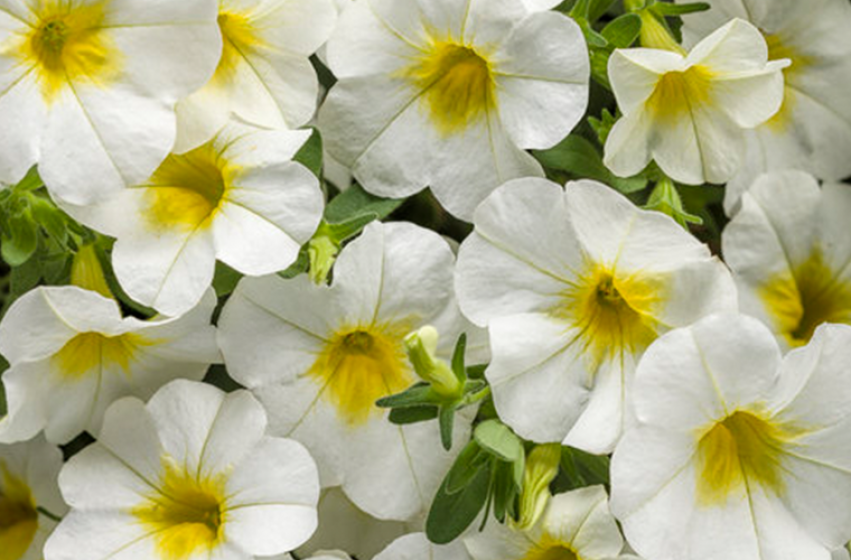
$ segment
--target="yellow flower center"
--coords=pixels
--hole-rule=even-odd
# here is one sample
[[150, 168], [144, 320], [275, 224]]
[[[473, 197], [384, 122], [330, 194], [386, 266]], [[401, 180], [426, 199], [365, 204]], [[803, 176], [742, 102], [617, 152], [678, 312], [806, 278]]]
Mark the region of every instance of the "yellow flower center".
[[780, 495], [784, 490], [782, 459], [790, 442], [795, 435], [787, 428], [751, 412], [737, 411], [718, 422], [700, 438], [697, 451], [697, 498], [702, 505], [723, 505], [732, 494], [757, 484]]
[[236, 75], [238, 66], [241, 60], [265, 45], [260, 38], [257, 30], [249, 14], [240, 13], [229, 11], [221, 11], [218, 16], [218, 23], [223, 40], [223, 46], [222, 55], [215, 73], [212, 82], [218, 85], [224, 85], [232, 83]]
[[408, 331], [405, 327], [397, 325], [378, 327], [373, 325], [341, 329], [330, 338], [309, 371], [309, 375], [324, 387], [323, 397], [334, 405], [340, 417], [349, 425], [356, 426], [365, 423], [371, 415], [382, 413], [374, 404], [378, 399], [400, 392], [412, 384], [414, 380], [404, 352], [403, 340]]
[[130, 333], [112, 337], [93, 332], [79, 334], [66, 343], [52, 359], [54, 366], [63, 378], [69, 381], [79, 380], [91, 373], [99, 374], [103, 369], [118, 366], [127, 375], [140, 347], [150, 343], [137, 334]]
[[538, 543], [533, 546], [521, 560], [582, 560], [570, 546], [552, 537], [548, 534], [545, 534]]
[[784, 101], [782, 106], [776, 115], [766, 123], [769, 128], [778, 132], [784, 132], [791, 121], [797, 94], [794, 87], [795, 83], [808, 66], [812, 65], [812, 60], [784, 41], [779, 34], [770, 34], [763, 32], [768, 46], [770, 61], [788, 59], [793, 63], [783, 70], [785, 80]]
[[37, 21], [24, 36], [15, 38], [16, 45], [13, 50], [22, 64], [35, 69], [44, 99], [51, 103], [67, 85], [80, 81], [100, 86], [104, 86], [119, 74], [122, 66], [122, 55], [103, 26], [107, 2], [103, 0], [85, 4], [60, 0], [44, 0], [33, 5]]
[[0, 471], [2, 475], [0, 487], [0, 560], [20, 560], [30, 547], [38, 528], [38, 516], [34, 499], [28, 486], [23, 480], [15, 476], [0, 461]]
[[146, 502], [132, 511], [136, 519], [155, 535], [157, 556], [163, 560], [186, 560], [201, 552], [212, 553], [223, 541], [223, 528], [227, 515], [225, 492], [226, 481], [224, 477], [202, 478], [177, 465], [172, 459], [164, 458], [164, 470], [156, 490], [146, 497]]
[[693, 66], [684, 71], [669, 72], [661, 76], [653, 92], [647, 102], [647, 107], [656, 119], [665, 120], [677, 120], [690, 116], [692, 112], [702, 106], [710, 103], [713, 74], [709, 69], [701, 66]]
[[486, 116], [496, 105], [495, 93], [496, 87], [490, 62], [482, 53], [471, 47], [450, 41], [432, 40], [422, 55], [408, 68], [404, 71], [404, 75], [421, 93], [421, 101], [427, 109], [432, 121], [440, 132], [447, 135], [463, 130]]
[[766, 308], [775, 321], [780, 332], [793, 348], [807, 344], [818, 326], [826, 322], [851, 324], [851, 283], [838, 278], [833, 270], [825, 263], [821, 252], [816, 250], [807, 261], [793, 270], [791, 276], [788, 272], [777, 275], [760, 288], [759, 293]]
[[147, 188], [149, 206], [147, 216], [149, 224], [155, 229], [166, 228], [176, 228], [192, 230], [210, 225], [215, 214], [228, 189], [239, 172], [239, 167], [230, 164], [216, 150], [212, 141], [182, 155], [170, 154], [143, 187]]
[[610, 268], [599, 265], [591, 265], [586, 273], [579, 276], [565, 295], [566, 303], [553, 311], [555, 316], [566, 319], [577, 331], [576, 340], [583, 345], [584, 351], [591, 362], [590, 369], [595, 370], [604, 362], [619, 357], [626, 353], [633, 354], [641, 352], [657, 338], [656, 323], [651, 314], [654, 308], [661, 300], [661, 288], [654, 285], [653, 279], [633, 276], [618, 277]]

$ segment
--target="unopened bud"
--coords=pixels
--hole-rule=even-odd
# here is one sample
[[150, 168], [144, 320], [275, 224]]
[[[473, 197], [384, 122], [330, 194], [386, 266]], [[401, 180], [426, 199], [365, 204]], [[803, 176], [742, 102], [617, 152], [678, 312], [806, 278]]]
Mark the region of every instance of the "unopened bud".
[[450, 397], [458, 397], [461, 390], [460, 382], [447, 363], [436, 357], [436, 353], [439, 335], [437, 330], [431, 326], [426, 326], [409, 335], [405, 339], [405, 348], [410, 361], [418, 376], [431, 384], [434, 391], [443, 396]]
[[527, 530], [533, 527], [543, 514], [551, 497], [549, 486], [558, 474], [561, 455], [561, 445], [556, 443], [537, 445], [527, 457], [524, 475], [522, 492], [520, 497], [519, 516], [517, 527], [522, 530]]
[[325, 235], [320, 233], [309, 242], [308, 249], [308, 254], [310, 263], [309, 274], [312, 281], [318, 285], [326, 283], [340, 249], [339, 245], [332, 239], [330, 235]]

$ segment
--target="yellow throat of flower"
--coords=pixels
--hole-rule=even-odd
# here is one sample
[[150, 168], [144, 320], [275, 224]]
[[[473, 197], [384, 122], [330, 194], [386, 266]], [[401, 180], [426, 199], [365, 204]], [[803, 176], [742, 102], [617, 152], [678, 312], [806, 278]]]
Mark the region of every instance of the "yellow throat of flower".
[[697, 450], [697, 496], [700, 504], [706, 506], [724, 505], [730, 496], [750, 489], [757, 483], [764, 489], [779, 495], [785, 491], [782, 460], [789, 446], [796, 437], [796, 432], [759, 413], [743, 411], [736, 411], [714, 425], [700, 437]]
[[212, 81], [213, 84], [222, 85], [231, 85], [235, 79], [240, 61], [253, 54], [259, 49], [266, 45], [253, 21], [252, 13], [240, 12], [229, 9], [221, 10], [218, 16], [218, 23], [223, 41], [222, 55]]
[[554, 315], [567, 320], [577, 332], [576, 342], [580, 343], [589, 360], [589, 371], [595, 371], [603, 362], [619, 358], [625, 354], [639, 354], [657, 338], [656, 325], [652, 313], [664, 296], [662, 289], [652, 278], [642, 278], [638, 276], [619, 276], [609, 267], [591, 264], [565, 293], [564, 304], [553, 311]]
[[713, 75], [707, 68], [700, 66], [693, 66], [684, 71], [669, 72], [661, 76], [647, 102], [647, 107], [657, 120], [678, 120], [691, 115], [692, 112], [707, 104], [711, 103], [711, 90]]
[[546, 533], [537, 544], [533, 546], [521, 560], [582, 560], [576, 553], [572, 547], [567, 544], [555, 539]]
[[223, 527], [227, 518], [226, 495], [226, 480], [224, 476], [209, 478], [199, 476], [178, 465], [168, 457], [163, 462], [163, 470], [157, 489], [146, 497], [146, 501], [132, 511], [136, 519], [156, 536], [156, 551], [160, 560], [187, 560], [202, 552], [210, 553], [223, 542]]
[[446, 136], [461, 131], [487, 117], [487, 113], [496, 108], [496, 86], [492, 65], [485, 54], [473, 47], [451, 40], [439, 40], [432, 38], [427, 47], [402, 74], [420, 93], [420, 100], [437, 130]]
[[13, 475], [1, 461], [0, 464], [0, 560], [20, 560], [29, 549], [38, 528], [38, 515], [35, 502], [28, 486], [23, 480]]
[[808, 343], [818, 326], [826, 322], [851, 324], [851, 283], [840, 279], [825, 261], [821, 251], [815, 250], [808, 260], [794, 269], [791, 274], [784, 272], [773, 277], [760, 288], [758, 292], [766, 309], [775, 322], [776, 328], [785, 338], [792, 347], [802, 346]]
[[309, 375], [324, 388], [322, 397], [332, 403], [341, 419], [350, 426], [357, 426], [367, 422], [370, 416], [382, 413], [374, 404], [378, 399], [400, 392], [412, 384], [415, 379], [406, 358], [403, 341], [408, 329], [402, 326], [370, 326], [343, 327], [330, 337], [309, 371]]
[[106, 12], [107, 0], [102, 0], [84, 4], [62, 0], [43, 0], [33, 4], [37, 23], [28, 30], [25, 36], [17, 37], [13, 49], [22, 65], [34, 69], [41, 85], [42, 94], [46, 102], [52, 102], [63, 89], [74, 83], [79, 82], [101, 86], [107, 85], [119, 75], [123, 65], [122, 55], [107, 31], [103, 26]]
[[802, 75], [806, 73], [806, 69], [813, 64], [812, 59], [802, 54], [780, 35], [763, 32], [768, 48], [770, 61], [786, 59], [791, 60], [791, 65], [783, 70], [785, 81], [784, 102], [777, 114], [765, 124], [770, 130], [783, 133], [791, 121], [797, 93], [793, 84], [799, 81]]
[[69, 381], [81, 380], [88, 375], [101, 375], [105, 369], [110, 369], [117, 366], [128, 376], [130, 372], [130, 367], [136, 358], [139, 348], [151, 343], [139, 335], [131, 333], [111, 337], [95, 332], [85, 332], [77, 335], [64, 345], [52, 359], [53, 366], [64, 380]]

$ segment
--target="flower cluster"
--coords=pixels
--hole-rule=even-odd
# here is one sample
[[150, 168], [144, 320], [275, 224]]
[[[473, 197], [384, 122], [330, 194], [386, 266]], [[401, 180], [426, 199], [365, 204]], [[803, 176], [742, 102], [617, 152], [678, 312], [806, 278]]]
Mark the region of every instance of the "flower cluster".
[[851, 199], [851, 45], [850, 0], [179, 0], [0, 0], [0, 560], [848, 560], [851, 535]]

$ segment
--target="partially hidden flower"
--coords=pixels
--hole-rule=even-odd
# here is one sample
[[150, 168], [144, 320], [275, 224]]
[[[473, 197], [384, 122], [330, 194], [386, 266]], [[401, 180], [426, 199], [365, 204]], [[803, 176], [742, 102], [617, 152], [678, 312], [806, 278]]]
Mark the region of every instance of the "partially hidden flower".
[[687, 325], [712, 312], [736, 309], [736, 291], [728, 269], [709, 250], [666, 215], [639, 209], [613, 189], [592, 181], [569, 182], [566, 189], [548, 181], [529, 179], [513, 181], [499, 189], [480, 206], [475, 215], [475, 230], [461, 245], [456, 279], [461, 311], [474, 323], [488, 327], [493, 358], [486, 371], [499, 417], [522, 437], [538, 442], [560, 442], [594, 453], [611, 452], [629, 418], [626, 407], [636, 365], [647, 347], [661, 334], [674, 327]]
[[836, 181], [851, 175], [851, 112], [847, 97], [851, 82], [851, 4], [843, 0], [810, 0], [806, 2], [773, 2], [769, 0], [744, 0], [737, 2], [722, 0], [706, 0], [712, 10], [696, 15], [685, 15], [683, 33], [687, 44], [695, 43], [732, 18], [741, 18], [749, 21], [762, 32], [768, 45], [769, 60], [790, 59], [791, 65], [784, 69], [785, 89], [783, 105], [779, 112], [767, 122], [746, 134], [747, 142], [743, 166], [731, 180], [725, 192], [725, 208], [731, 216], [737, 210], [740, 196], [761, 173], [791, 169], [804, 170], [823, 180]]
[[340, 24], [327, 45], [330, 68], [339, 79], [319, 112], [319, 123], [331, 154], [351, 170], [366, 190], [381, 197], [403, 198], [430, 187], [443, 206], [454, 215], [469, 220], [476, 206], [495, 188], [511, 178], [544, 175], [541, 166], [524, 150], [548, 148], [562, 140], [577, 124], [587, 108], [590, 68], [586, 44], [578, 25], [563, 14], [552, 12], [530, 13], [523, 0], [436, 0], [430, 3], [413, 0], [359, 0], [342, 14]]
[[[442, 451], [437, 420], [401, 426], [389, 423], [387, 410], [376, 407], [376, 400], [404, 390], [418, 381], [404, 351], [404, 337], [425, 325], [434, 325], [441, 334], [440, 355], [449, 357], [462, 328], [452, 285], [454, 256], [448, 244], [434, 232], [409, 224], [372, 224], [342, 251], [333, 270], [333, 285], [315, 285], [305, 274], [287, 281], [277, 276], [243, 279], [225, 306], [220, 319], [219, 343], [229, 371], [235, 379], [252, 390], [269, 409], [272, 432], [301, 440], [317, 459], [325, 487], [340, 485], [345, 493], [360, 509], [380, 519], [408, 520], [425, 511], [455, 455]], [[454, 452], [469, 435], [469, 422], [456, 422]]]
[[205, 558], [244, 560], [281, 554], [303, 544], [316, 528], [316, 504], [320, 493], [316, 465], [302, 445], [294, 441], [265, 435], [266, 415], [261, 405], [246, 390], [227, 394], [210, 385], [180, 379], [164, 387], [146, 404], [134, 398], [123, 399], [111, 405], [98, 441], [73, 457], [62, 470], [59, 480], [61, 491], [71, 510], [45, 545], [45, 560], [127, 560], [141, 558], [148, 560], [185, 560]]
[[0, 351], [12, 366], [2, 376], [9, 412], [0, 422], [0, 441], [11, 442], [30, 439], [43, 430], [49, 441], [62, 445], [85, 430], [95, 435], [100, 431], [104, 413], [112, 402], [127, 395], [148, 398], [163, 385], [176, 378], [202, 379], [211, 364], [221, 361], [215, 338], [215, 328], [209, 323], [217, 301], [211, 291], [197, 307], [178, 319], [156, 318], [147, 321], [122, 316], [117, 302], [94, 292], [74, 287], [41, 287], [27, 293], [13, 304], [0, 324]]
[[30, 441], [9, 445], [0, 444], [0, 556], [5, 560], [41, 560], [44, 543], [56, 526], [58, 517], [64, 515], [67, 508], [60, 494], [57, 479], [63, 462], [61, 450], [47, 443], [42, 436]]
[[776, 560], [792, 558], [830, 560], [832, 551], [841, 547], [851, 533], [851, 447], [847, 434], [851, 428], [851, 385], [848, 381], [848, 364], [851, 359], [851, 326], [829, 324], [818, 328], [810, 343], [783, 356], [773, 334], [757, 319], [739, 315], [716, 315], [663, 336], [646, 352], [637, 372], [632, 398], [638, 423], [626, 432], [612, 460], [612, 511], [621, 523], [626, 537], [638, 553], [647, 558], [690, 560]]
[[840, 184], [827, 184], [821, 187], [813, 177], [802, 171], [782, 171], [761, 176], [742, 197], [741, 209], [723, 232], [723, 252], [738, 284], [740, 303], [743, 312], [761, 319], [775, 334], [784, 349], [805, 345], [810, 340], [818, 326], [826, 322], [851, 324], [851, 272], [847, 269], [851, 258], [851, 186]]
[[276, 0], [261, 2], [254, 0], [218, 0], [218, 24], [223, 40], [223, 49], [214, 75], [204, 87], [177, 104], [178, 126], [177, 151], [184, 151], [197, 147], [210, 139], [225, 125], [232, 113], [248, 123], [274, 129], [295, 129], [307, 123], [315, 114], [319, 92], [318, 78], [309, 58], [327, 41], [336, 23], [337, 10], [333, 0]]
[[484, 531], [464, 538], [463, 541], [473, 560], [632, 560], [632, 556], [622, 556], [624, 541], [616, 521], [609, 510], [608, 496], [603, 486], [592, 486], [557, 495], [552, 498], [546, 511], [537, 524], [525, 530], [518, 529], [509, 520], [505, 525], [490, 520]]
[[372, 560], [430, 560], [434, 559], [447, 560], [471, 560], [460, 541], [445, 545], [436, 545], [430, 542], [424, 533], [414, 533], [398, 538]]
[[178, 2], [151, 2], [147, 0], [1, 0], [0, 5], [0, 117], [4, 130], [0, 142], [0, 182], [17, 183], [34, 164], [38, 163], [39, 172], [52, 194], [66, 201], [79, 204], [91, 203], [124, 187], [142, 182], [168, 154], [176, 138], [175, 102], [204, 84], [212, 74], [222, 46], [216, 25], [215, 0], [182, 0]]
[[314, 234], [322, 215], [324, 199], [317, 177], [293, 158], [310, 136], [311, 131], [274, 131], [255, 128], [233, 120], [209, 142], [188, 152], [171, 154], [148, 179], [97, 205], [64, 207], [67, 211], [84, 224], [117, 238], [112, 255], [115, 273], [121, 285], [130, 297], [167, 315], [179, 315], [195, 305], [211, 284], [217, 259], [246, 275], [264, 275], [285, 269], [296, 260], [301, 246]]
[[782, 69], [790, 64], [789, 60], [769, 61], [766, 41], [755, 26], [737, 18], [712, 33], [687, 53], [672, 50], [640, 48], [616, 50], [610, 58], [608, 68], [610, 81], [623, 117], [615, 123], [605, 145], [605, 164], [617, 175], [626, 177], [638, 174], [653, 160], [671, 178], [684, 184], [726, 183], [740, 168], [745, 145], [745, 130], [754, 128], [766, 122], [780, 110], [784, 94]]

